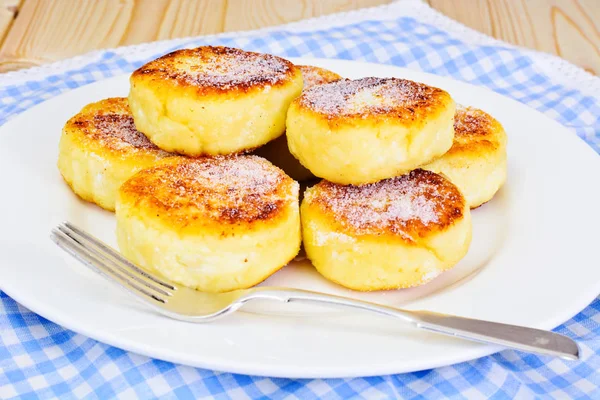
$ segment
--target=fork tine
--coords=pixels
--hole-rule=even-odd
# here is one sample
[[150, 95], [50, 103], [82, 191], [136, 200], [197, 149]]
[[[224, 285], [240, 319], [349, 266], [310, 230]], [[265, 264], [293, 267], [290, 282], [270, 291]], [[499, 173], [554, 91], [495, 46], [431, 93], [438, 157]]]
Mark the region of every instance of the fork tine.
[[143, 285], [150, 290], [164, 296], [171, 296], [172, 294], [165, 290], [156, 286], [150, 282], [146, 280], [140, 275], [138, 275], [133, 272], [128, 270], [119, 264], [118, 261], [108, 256], [100, 250], [92, 243], [88, 241], [62, 224], [56, 228], [62, 233], [66, 235], [81, 245], [82, 248], [87, 252], [92, 254], [98, 261], [102, 263], [104, 267], [119, 271], [120, 274], [124, 274], [128, 278], [132, 279], [138, 283]]
[[76, 233], [95, 246], [107, 254], [116, 261], [122, 264], [123, 266], [133, 270], [137, 273], [168, 289], [174, 290], [178, 289], [172, 285], [161, 280], [138, 267], [125, 258], [119, 253], [101, 241], [85, 231], [69, 222], [65, 221], [61, 225], [66, 227]]
[[89, 249], [95, 252], [98, 256], [108, 260], [113, 265], [132, 278], [150, 288], [159, 292], [164, 295], [170, 296], [173, 294], [166, 290], [155, 286], [152, 282], [156, 283], [164, 288], [172, 290], [177, 290], [174, 286], [167, 283], [152, 275], [138, 267], [125, 258], [119, 253], [98, 239], [88, 233], [68, 222], [65, 222], [57, 227], [70, 236], [75, 235], [79, 240], [84, 242]]
[[101, 260], [93, 254], [89, 252], [81, 242], [56, 228], [51, 231], [51, 239], [61, 248], [94, 271], [98, 273], [127, 291], [147, 300], [152, 299], [161, 303], [166, 303], [165, 299], [161, 298], [159, 294], [151, 292], [127, 278], [108, 266]]

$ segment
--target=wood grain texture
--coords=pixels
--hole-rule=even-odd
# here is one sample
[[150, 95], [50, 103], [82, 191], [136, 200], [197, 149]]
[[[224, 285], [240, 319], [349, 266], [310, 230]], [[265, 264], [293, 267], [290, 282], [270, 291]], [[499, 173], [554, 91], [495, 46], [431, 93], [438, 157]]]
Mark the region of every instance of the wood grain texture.
[[480, 0], [474, 1], [428, 0], [429, 4], [444, 14], [478, 31], [511, 43], [558, 55], [596, 75], [600, 75], [600, 0]]
[[205, 34], [224, 32], [224, 21], [227, 4], [225, 1], [203, 0], [157, 0], [147, 1], [136, 2], [129, 28], [118, 45], [127, 45], [151, 41]]
[[228, 0], [224, 23], [224, 31], [232, 31], [254, 29], [267, 26], [271, 26], [293, 21], [344, 11], [374, 6], [388, 3], [392, 0], [303, 0]]
[[119, 0], [87, 1], [71, 0], [23, 0], [23, 5], [0, 49], [0, 72], [58, 60], [94, 50], [157, 40], [230, 31], [244, 30], [276, 25], [335, 12], [382, 4], [391, 0], [227, 0]]
[[[0, 71], [4, 71], [54, 61], [98, 49], [180, 37], [259, 28], [337, 12], [383, 4], [392, 0], [79, 0], [0, 0], [0, 36], [8, 30], [0, 49]], [[556, 54], [600, 76], [600, 0], [425, 0], [433, 7], [450, 17], [481, 32], [515, 44]], [[15, 20], [14, 9], [21, 3]]]
[[94, 49], [111, 47], [120, 42], [122, 36], [128, 25], [134, 4], [130, 1], [78, 1], [24, 0], [12, 27], [6, 37], [0, 50], [0, 63], [4, 69], [33, 65], [77, 55]]
[[20, 4], [20, 0], [0, 0], [0, 43], [1, 43], [11, 27]]

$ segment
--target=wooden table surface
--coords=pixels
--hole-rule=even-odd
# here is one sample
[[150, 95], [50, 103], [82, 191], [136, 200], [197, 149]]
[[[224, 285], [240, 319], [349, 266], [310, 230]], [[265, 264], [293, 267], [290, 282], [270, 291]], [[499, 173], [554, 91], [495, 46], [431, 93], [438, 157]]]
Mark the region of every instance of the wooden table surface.
[[[331, 13], [387, 3], [391, 0], [136, 0], [0, 0], [0, 72], [51, 62], [97, 49], [186, 36], [251, 29], [284, 23]], [[558, 55], [600, 76], [600, 0], [423, 0], [442, 13], [476, 30], [509, 42]]]

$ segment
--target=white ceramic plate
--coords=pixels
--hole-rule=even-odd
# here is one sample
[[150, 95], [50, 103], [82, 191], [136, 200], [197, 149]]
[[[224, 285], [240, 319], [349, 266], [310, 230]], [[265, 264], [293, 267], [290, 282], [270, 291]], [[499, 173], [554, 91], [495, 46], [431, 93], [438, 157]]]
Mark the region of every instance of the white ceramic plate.
[[[210, 324], [197, 325], [170, 320], [153, 313], [63, 253], [47, 238], [51, 227], [67, 219], [114, 245], [114, 215], [77, 199], [64, 184], [56, 168], [57, 146], [63, 123], [86, 104], [110, 96], [127, 95], [128, 76], [121, 76], [76, 89], [28, 110], [0, 128], [0, 167], [3, 192], [0, 198], [0, 288], [10, 296], [33, 311], [68, 328], [111, 345], [164, 360], [223, 371], [282, 377], [346, 377], [398, 373], [442, 366], [490, 354], [499, 349], [421, 331], [396, 321], [354, 313], [291, 307], [289, 316], [264, 315], [270, 305], [256, 305], [253, 309]], [[474, 240], [468, 255], [455, 270], [418, 289], [362, 295], [341, 289], [325, 281], [304, 262], [288, 266], [266, 282], [355, 296], [378, 302], [549, 329], [565, 321], [588, 305], [600, 293], [600, 269], [597, 264], [597, 229], [600, 224], [600, 186], [596, 183], [600, 168], [600, 157], [573, 133], [530, 108], [482, 88], [436, 76], [395, 67], [346, 61], [301, 59], [291, 61], [322, 66], [348, 77], [379, 76], [404, 77], [437, 86], [449, 91], [461, 104], [477, 106], [491, 113], [504, 125], [509, 137], [509, 181], [491, 202], [473, 212]]]

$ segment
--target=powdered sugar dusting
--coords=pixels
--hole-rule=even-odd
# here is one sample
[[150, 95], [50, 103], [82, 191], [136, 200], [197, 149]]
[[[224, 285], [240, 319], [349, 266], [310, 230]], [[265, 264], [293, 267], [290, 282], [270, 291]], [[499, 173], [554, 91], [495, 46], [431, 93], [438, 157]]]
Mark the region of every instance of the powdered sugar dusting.
[[257, 85], [275, 85], [288, 79], [294, 67], [289, 61], [272, 55], [244, 51], [239, 49], [224, 47], [203, 46], [198, 48], [178, 50], [157, 59], [141, 67], [136, 74], [158, 74], [165, 78], [189, 85], [227, 90], [245, 88]]
[[341, 79], [341, 76], [336, 73], [320, 67], [300, 65], [299, 67], [302, 73], [304, 85], [304, 89], [307, 89], [313, 86], [326, 83], [334, 82]]
[[158, 150], [158, 147], [153, 143], [142, 133], [136, 129], [132, 116], [123, 114], [101, 114], [93, 116], [93, 125], [101, 135], [112, 140], [116, 139], [115, 144], [119, 144], [123, 147], [130, 147], [142, 149], [154, 149]]
[[127, 99], [118, 97], [105, 99], [87, 106], [78, 114], [69, 120], [68, 125], [78, 130], [85, 135], [88, 139], [96, 142], [108, 149], [130, 153], [134, 153], [143, 152], [151, 154], [157, 157], [164, 157], [174, 155], [160, 149], [153, 143], [141, 132], [136, 129], [133, 118], [130, 111]]
[[252, 221], [260, 219], [267, 219], [287, 204], [298, 199], [298, 184], [267, 161], [257, 156], [220, 156], [192, 159], [180, 158], [172, 162], [144, 171], [129, 181], [126, 190], [130, 190], [159, 204], [169, 212], [182, 220], [205, 219], [226, 222]]
[[299, 100], [300, 104], [322, 114], [337, 116], [344, 116], [360, 114], [385, 113], [400, 111], [402, 115], [409, 117], [436, 102], [436, 97], [444, 92], [439, 89], [405, 79], [389, 78], [375, 78], [371, 77], [354, 80], [346, 79], [331, 83], [314, 86], [305, 90]]
[[392, 221], [401, 221], [418, 220], [424, 224], [437, 222], [436, 207], [435, 201], [430, 201], [438, 195], [436, 186], [428, 184], [416, 184], [412, 180], [401, 177], [362, 186], [349, 186], [331, 185], [328, 198], [329, 203], [334, 213], [344, 214], [348, 222], [356, 228], [388, 223]]
[[488, 114], [481, 110], [471, 107], [457, 106], [454, 121], [454, 125], [455, 135], [459, 137], [464, 136], [489, 136], [493, 134], [493, 130], [492, 126], [496, 121]]
[[177, 167], [178, 178], [191, 181], [191, 188], [202, 186], [215, 193], [223, 193], [234, 197], [240, 193], [247, 193], [263, 194], [273, 190], [282, 179], [282, 174], [267, 161], [257, 156], [220, 156], [216, 157], [208, 157], [189, 162], [180, 163]]
[[308, 197], [308, 201], [321, 205], [341, 224], [354, 234], [378, 234], [390, 231], [412, 241], [424, 228], [445, 225], [454, 218], [462, 216], [464, 199], [456, 187], [440, 176], [429, 171], [415, 170], [408, 174], [370, 184], [358, 186], [343, 186], [324, 181], [316, 185]]

